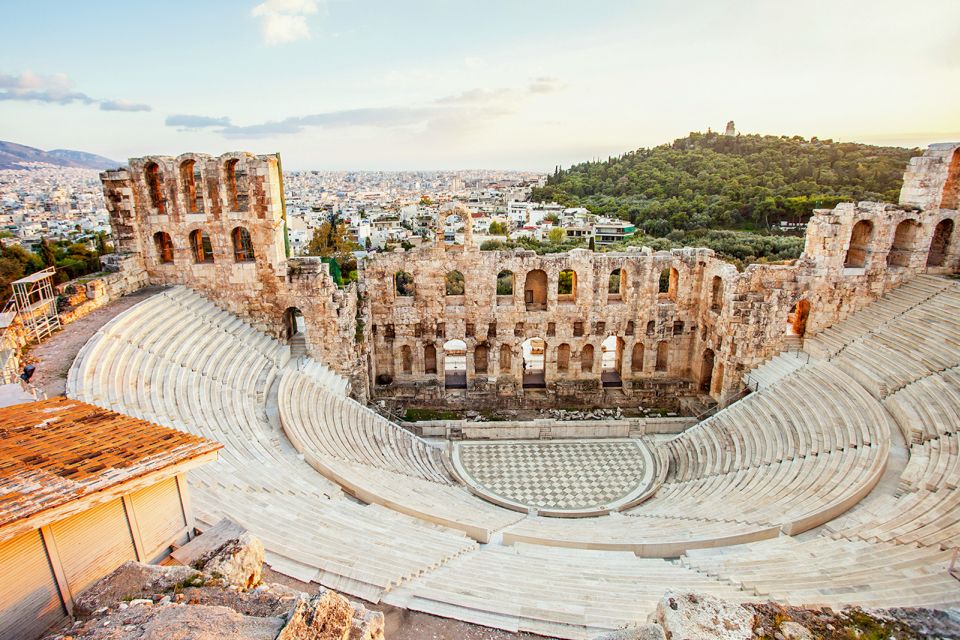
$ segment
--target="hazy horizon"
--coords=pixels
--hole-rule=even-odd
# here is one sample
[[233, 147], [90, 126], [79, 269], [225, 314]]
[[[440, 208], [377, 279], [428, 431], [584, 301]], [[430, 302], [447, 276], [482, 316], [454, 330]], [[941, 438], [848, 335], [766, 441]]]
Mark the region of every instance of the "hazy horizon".
[[220, 0], [199, 5], [183, 2], [143, 5], [103, 2], [94, 11], [82, 4], [20, 3], [3, 9], [9, 29], [0, 48], [0, 139], [43, 149], [66, 148], [99, 154], [118, 161], [144, 155], [177, 155], [188, 150], [216, 154], [239, 149], [260, 153], [281, 152], [286, 170], [372, 171], [486, 170], [541, 171], [666, 143], [694, 131], [721, 130], [731, 118], [742, 132], [912, 147], [960, 138], [960, 49], [955, 45], [960, 3], [938, 0], [925, 3], [922, 11], [893, 1], [803, 2], [788, 6], [756, 0], [717, 3], [699, 0], [682, 3], [616, 0], [585, 6], [544, 2], [359, 2], [355, 0]]

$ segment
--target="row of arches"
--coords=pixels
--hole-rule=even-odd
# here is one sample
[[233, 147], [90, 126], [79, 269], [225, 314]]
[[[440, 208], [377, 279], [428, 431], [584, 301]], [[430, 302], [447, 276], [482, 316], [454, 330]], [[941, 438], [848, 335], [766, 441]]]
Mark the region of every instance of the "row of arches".
[[[178, 165], [179, 188], [187, 213], [201, 213], [205, 210], [203, 192], [198, 186], [204, 184], [201, 169], [194, 159], [186, 159]], [[237, 157], [224, 162], [222, 167], [227, 209], [231, 211], [246, 211], [249, 199], [247, 192], [247, 174]], [[164, 177], [159, 164], [155, 162], [149, 162], [144, 166], [143, 173], [151, 205], [160, 215], [166, 214], [167, 204], [163, 188]], [[209, 198], [213, 201], [219, 200], [216, 182], [210, 181], [209, 186]]]
[[[521, 357], [524, 386], [542, 386], [545, 382], [547, 343], [543, 338], [536, 336], [527, 339], [518, 345], [501, 344], [496, 352], [499, 372], [511, 371], [515, 357]], [[466, 342], [458, 337], [444, 342], [439, 353], [436, 343], [427, 343], [421, 346], [423, 375], [438, 375], [438, 357], [442, 352], [445, 383], [448, 388], [465, 388], [468, 369]], [[577, 362], [581, 373], [596, 373], [596, 347], [592, 344], [586, 344], [576, 354], [569, 343], [561, 343], [555, 347], [556, 372], [570, 372], [573, 362]], [[610, 335], [601, 342], [599, 372], [609, 380], [619, 382], [620, 373], [624, 371], [623, 362], [625, 343], [619, 336]], [[472, 372], [475, 376], [492, 373], [492, 347], [485, 342], [474, 346]], [[653, 368], [654, 372], [663, 373], [669, 371], [670, 341], [663, 340], [656, 343], [656, 357]], [[631, 350], [629, 373], [634, 374], [648, 372], [645, 363], [645, 345], [638, 341]], [[414, 346], [402, 345], [399, 350], [400, 372], [411, 376], [414, 372]]]
[[[887, 256], [887, 266], [909, 267], [911, 255], [918, 250], [917, 245], [923, 225], [916, 219], [910, 218], [898, 223]], [[874, 239], [875, 227], [871, 220], [860, 220], [854, 226], [851, 232], [850, 240], [844, 263], [844, 268], [864, 268]], [[927, 253], [926, 266], [931, 267], [943, 266], [953, 239], [955, 223], [951, 218], [945, 218], [935, 226]]]
[[[524, 302], [528, 311], [546, 310], [549, 278], [544, 270], [536, 269], [526, 273], [524, 284]], [[577, 274], [575, 270], [567, 269], [559, 271], [556, 285], [557, 299], [559, 303], [576, 301], [577, 292]], [[658, 295], [663, 299], [676, 301], [680, 275], [676, 268], [664, 268], [659, 276]], [[626, 289], [626, 271], [617, 267], [610, 272], [607, 283], [608, 300], [622, 300], [622, 296]], [[511, 302], [515, 291], [515, 274], [509, 270], [502, 270], [496, 275], [495, 288], [497, 297], [510, 298], [504, 302]], [[413, 275], [403, 270], [394, 273], [394, 292], [396, 297], [412, 297], [416, 295], [416, 287]], [[465, 278], [460, 270], [454, 270], [447, 273], [444, 280], [444, 291], [446, 296], [462, 296], [465, 292]], [[718, 311], [722, 307], [723, 283], [721, 276], [714, 276], [712, 285], [711, 308]]]
[[[195, 229], [189, 235], [190, 252], [194, 263], [201, 264], [214, 262], [214, 254], [211, 239], [208, 233], [200, 229]], [[239, 263], [256, 261], [252, 240], [249, 232], [246, 228], [238, 226], [231, 231], [234, 261]], [[154, 234], [153, 238], [158, 262], [162, 264], [172, 264], [174, 260], [174, 246], [170, 235], [163, 231], [159, 231]]]

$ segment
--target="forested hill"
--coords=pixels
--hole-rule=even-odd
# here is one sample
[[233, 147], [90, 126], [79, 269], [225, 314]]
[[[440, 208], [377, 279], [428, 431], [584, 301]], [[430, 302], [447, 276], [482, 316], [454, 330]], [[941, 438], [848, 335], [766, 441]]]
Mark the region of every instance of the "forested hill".
[[675, 229], [730, 228], [761, 230], [781, 220], [803, 221], [814, 208], [830, 208], [841, 201], [874, 200], [896, 202], [908, 158], [922, 154], [921, 150], [836, 142], [814, 138], [749, 135], [726, 136], [718, 133], [692, 133], [687, 137], [650, 149], [642, 149], [602, 162], [586, 162], [554, 173], [544, 187], [533, 190], [532, 200], [556, 201], [567, 206], [585, 206], [594, 212], [630, 220], [649, 235], [662, 236]]

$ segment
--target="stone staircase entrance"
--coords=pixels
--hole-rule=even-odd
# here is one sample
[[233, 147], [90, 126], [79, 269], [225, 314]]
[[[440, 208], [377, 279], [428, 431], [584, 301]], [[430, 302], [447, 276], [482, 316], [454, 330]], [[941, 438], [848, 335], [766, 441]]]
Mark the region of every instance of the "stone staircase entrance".
[[291, 360], [305, 356], [307, 352], [306, 345], [306, 340], [304, 334], [297, 334], [289, 339], [289, 344], [291, 351]]

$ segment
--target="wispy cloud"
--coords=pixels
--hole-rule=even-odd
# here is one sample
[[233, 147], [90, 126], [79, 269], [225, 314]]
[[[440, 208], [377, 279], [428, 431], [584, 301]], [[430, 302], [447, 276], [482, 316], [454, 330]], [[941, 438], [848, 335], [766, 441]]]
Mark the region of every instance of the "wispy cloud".
[[258, 138], [299, 133], [308, 127], [332, 128], [363, 127], [386, 129], [415, 128], [443, 133], [447, 135], [476, 128], [490, 121], [514, 113], [525, 99], [559, 90], [562, 84], [554, 78], [536, 78], [525, 87], [515, 88], [475, 89], [437, 99], [422, 106], [403, 106], [371, 107], [331, 111], [242, 126], [232, 124], [229, 118], [182, 115], [169, 116], [165, 121], [168, 126], [190, 129], [213, 128], [226, 137], [237, 138]]
[[260, 4], [256, 5], [251, 11], [252, 16], [261, 20], [261, 27], [264, 43], [271, 46], [289, 43], [311, 38], [310, 27], [307, 21], [307, 16], [318, 12], [318, 0], [266, 0]]
[[231, 123], [229, 117], [212, 117], [195, 115], [179, 114], [166, 116], [165, 125], [178, 128], [182, 130], [193, 130], [212, 127], [229, 127]]
[[74, 83], [64, 74], [41, 75], [28, 70], [20, 74], [0, 74], [0, 101], [31, 101], [64, 105], [75, 103], [88, 104], [99, 104], [102, 111], [151, 111], [151, 106], [121, 99], [113, 100], [95, 98], [74, 89]]
[[140, 103], [136, 103], [126, 100], [120, 99], [118, 100], [105, 100], [100, 102], [100, 109], [106, 111], [140, 112], [145, 111], [150, 111], [153, 109], [148, 105]]

